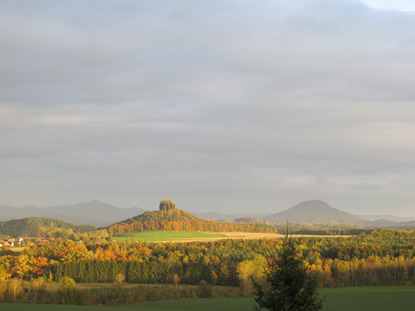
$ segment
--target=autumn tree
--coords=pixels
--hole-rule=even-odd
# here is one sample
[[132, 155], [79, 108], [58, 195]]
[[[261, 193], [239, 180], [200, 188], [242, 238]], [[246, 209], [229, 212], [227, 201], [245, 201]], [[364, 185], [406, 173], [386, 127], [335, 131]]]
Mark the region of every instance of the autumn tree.
[[266, 268], [266, 276], [264, 284], [260, 284], [254, 280], [253, 281], [256, 296], [255, 300], [258, 304], [258, 308], [264, 308], [273, 311], [316, 311], [322, 308], [323, 299], [318, 296], [317, 281], [308, 274], [306, 265], [297, 248], [299, 241], [289, 236], [287, 231], [281, 247], [277, 252], [277, 256], [268, 260]]
[[263, 284], [263, 276], [264, 268], [263, 268], [266, 264], [266, 259], [261, 255], [255, 254], [251, 260], [247, 260], [240, 262], [237, 266], [237, 271], [240, 281], [240, 286], [243, 294], [247, 296], [252, 294], [252, 282], [253, 278], [258, 284]]
[[175, 273], [173, 276], [173, 283], [175, 284], [175, 288], [177, 288], [180, 281], [180, 280], [179, 276]]
[[32, 260], [29, 256], [25, 255], [21, 255], [16, 257], [10, 257], [14, 259], [10, 261], [12, 262], [11, 268], [12, 274], [18, 276], [16, 277], [22, 278], [25, 274], [26, 272], [30, 271], [31, 262]]

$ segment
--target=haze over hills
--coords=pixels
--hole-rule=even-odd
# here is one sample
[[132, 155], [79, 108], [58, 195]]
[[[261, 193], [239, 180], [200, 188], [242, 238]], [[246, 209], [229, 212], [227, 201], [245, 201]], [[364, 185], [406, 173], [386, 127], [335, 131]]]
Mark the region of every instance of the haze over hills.
[[212, 220], [217, 221], [224, 220], [233, 221], [238, 218], [250, 217], [262, 219], [272, 214], [273, 213], [239, 213], [225, 214], [217, 212], [189, 212], [193, 215], [202, 219], [207, 220]]
[[[297, 205], [279, 213], [271, 214], [254, 212], [252, 213], [237, 213], [227, 214], [216, 212], [190, 212], [196, 217], [206, 220], [221, 221], [219, 220], [231, 221], [242, 218], [253, 218], [282, 223], [286, 221], [293, 222], [334, 225], [339, 224], [346, 224], [390, 227], [396, 225], [411, 225], [411, 221], [415, 220], [415, 217], [401, 217], [390, 215], [366, 215], [358, 216], [339, 210], [320, 200], [303, 201]], [[0, 206], [0, 220], [6, 220], [30, 217], [38, 217], [58, 219], [78, 225], [91, 225], [104, 227], [142, 214], [147, 211], [138, 207], [128, 208], [119, 208], [109, 204], [95, 200], [91, 201], [72, 205], [65, 205], [53, 206], [41, 208], [33, 206], [20, 207], [4, 206]]]
[[20, 208], [8, 206], [0, 206], [0, 216], [2, 220], [6, 220], [18, 218], [34, 217], [51, 218], [57, 219], [79, 225], [86, 225], [105, 226], [122, 220], [136, 216], [145, 212], [146, 210], [137, 207], [129, 208], [119, 208], [112, 205], [95, 200], [91, 201], [72, 205], [67, 205], [53, 206], [41, 208], [32, 206], [22, 207]]
[[331, 206], [325, 202], [320, 200], [311, 200], [302, 202], [284, 211], [265, 217], [266, 220], [279, 223], [282, 223], [286, 221], [293, 222], [319, 224], [329, 224], [333, 225], [338, 224], [362, 224], [366, 222], [364, 219], [346, 212], [342, 211]]
[[372, 221], [383, 220], [387, 220], [395, 222], [406, 222], [415, 221], [415, 217], [406, 217], [390, 215], [355, 215], [366, 220]]

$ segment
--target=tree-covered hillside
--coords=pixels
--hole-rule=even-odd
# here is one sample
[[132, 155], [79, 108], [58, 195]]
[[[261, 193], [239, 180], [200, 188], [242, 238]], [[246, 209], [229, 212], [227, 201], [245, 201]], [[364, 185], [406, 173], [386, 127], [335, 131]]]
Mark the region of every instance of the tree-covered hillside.
[[274, 232], [275, 228], [271, 226], [267, 226], [262, 224], [238, 224], [227, 222], [218, 223], [213, 221], [206, 221], [196, 217], [188, 213], [178, 209], [172, 201], [166, 200], [161, 201], [159, 211], [151, 211], [112, 225], [108, 229], [109, 233], [113, 235], [135, 232], [160, 230], [177, 231], [204, 231], [215, 232], [234, 231], [257, 232]]
[[48, 232], [55, 231], [66, 231], [71, 230], [75, 233], [82, 233], [95, 230], [95, 227], [86, 225], [74, 225], [60, 220], [45, 218], [39, 218], [32, 217], [28, 218], [18, 219], [0, 222], [0, 235], [7, 235], [13, 237], [26, 236], [35, 237], [39, 235], [44, 237]]

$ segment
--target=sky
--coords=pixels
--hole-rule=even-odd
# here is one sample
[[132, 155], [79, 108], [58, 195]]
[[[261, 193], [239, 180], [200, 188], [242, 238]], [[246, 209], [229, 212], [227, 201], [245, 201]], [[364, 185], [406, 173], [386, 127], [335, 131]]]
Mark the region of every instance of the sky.
[[225, 0], [195, 1], [191, 0], [107, 1], [40, 1], [0, 0], [0, 205], [25, 206], [48, 206], [98, 200], [123, 208], [137, 206], [148, 210], [157, 209], [160, 199], [171, 199], [185, 211], [254, 212], [276, 213], [306, 200], [320, 199], [339, 209], [355, 214], [389, 214], [415, 217], [415, 82], [415, 5], [414, 1], [344, 0]]

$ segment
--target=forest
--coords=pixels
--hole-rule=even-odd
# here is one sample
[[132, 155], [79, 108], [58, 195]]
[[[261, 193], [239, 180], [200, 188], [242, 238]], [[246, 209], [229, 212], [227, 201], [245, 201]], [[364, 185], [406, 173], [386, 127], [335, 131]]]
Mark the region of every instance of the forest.
[[[199, 284], [202, 279], [209, 284], [240, 286], [243, 291], [250, 293], [250, 277], [261, 278], [263, 263], [273, 257], [282, 241], [262, 239], [259, 240], [223, 240], [211, 242], [172, 243], [128, 242], [117, 243], [104, 241], [98, 243], [91, 240], [87, 243], [73, 242], [57, 242], [33, 245], [16, 255], [3, 249], [0, 259], [0, 279], [21, 278], [28, 280], [42, 277], [59, 282], [63, 277], [70, 277], [78, 283], [100, 282], [105, 283], [112, 283], [119, 274], [123, 275], [127, 283], [174, 284]], [[375, 230], [369, 234], [364, 233], [356, 236], [335, 238], [301, 238], [300, 253], [308, 267], [309, 273], [315, 275], [321, 287], [365, 286], [372, 285], [408, 285], [415, 284], [415, 231], [403, 230]]]

